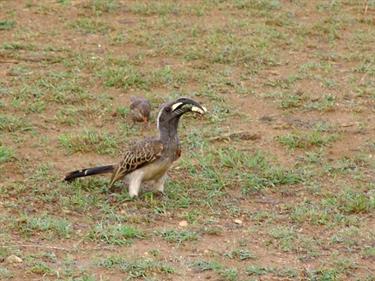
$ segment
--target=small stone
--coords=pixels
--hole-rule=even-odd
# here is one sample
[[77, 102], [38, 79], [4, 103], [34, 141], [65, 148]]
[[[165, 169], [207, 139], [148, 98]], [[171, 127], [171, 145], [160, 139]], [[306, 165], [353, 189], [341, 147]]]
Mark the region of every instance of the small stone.
[[238, 219], [235, 219], [234, 222], [235, 223], [239, 225], [242, 225], [243, 221], [242, 223], [242, 220]]
[[349, 127], [354, 126], [354, 123], [344, 123], [340, 125], [343, 127]]
[[15, 255], [11, 255], [9, 256], [5, 259], [6, 263], [12, 264], [13, 263], [21, 263], [24, 261], [21, 258]]
[[188, 222], [185, 220], [179, 222], [179, 226], [184, 227], [188, 226]]

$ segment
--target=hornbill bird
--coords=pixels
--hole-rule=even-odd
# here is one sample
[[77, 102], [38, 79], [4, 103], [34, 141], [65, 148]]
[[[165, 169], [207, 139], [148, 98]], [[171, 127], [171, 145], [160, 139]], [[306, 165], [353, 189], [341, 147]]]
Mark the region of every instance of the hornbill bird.
[[122, 159], [119, 164], [94, 167], [75, 171], [68, 173], [65, 177], [65, 181], [70, 181], [77, 178], [106, 173], [112, 173], [112, 177], [109, 184], [109, 190], [112, 190], [115, 182], [125, 178], [129, 183], [129, 196], [132, 197], [138, 196], [142, 183], [148, 181], [154, 181], [156, 189], [163, 193], [166, 174], [172, 163], [180, 157], [181, 153], [180, 145], [177, 130], [180, 119], [185, 113], [192, 112], [203, 114], [208, 110], [206, 108], [190, 98], [182, 97], [174, 101], [164, 104], [159, 111], [157, 118], [157, 126], [159, 133], [158, 137], [146, 138], [131, 145], [124, 151]]

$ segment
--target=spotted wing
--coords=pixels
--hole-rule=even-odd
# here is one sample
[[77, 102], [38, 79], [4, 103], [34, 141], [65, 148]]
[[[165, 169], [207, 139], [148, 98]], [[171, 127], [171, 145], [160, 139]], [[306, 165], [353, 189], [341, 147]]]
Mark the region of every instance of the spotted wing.
[[163, 149], [163, 145], [160, 140], [152, 139], [148, 139], [136, 143], [129, 147], [124, 153], [123, 159], [115, 169], [112, 176], [109, 186], [110, 189], [116, 181], [123, 178], [127, 174], [141, 167], [158, 159], [161, 155]]

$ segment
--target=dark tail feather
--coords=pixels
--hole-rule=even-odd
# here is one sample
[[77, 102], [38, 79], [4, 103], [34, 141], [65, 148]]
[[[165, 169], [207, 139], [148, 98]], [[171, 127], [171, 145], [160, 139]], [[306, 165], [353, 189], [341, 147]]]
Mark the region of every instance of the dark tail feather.
[[76, 178], [89, 176], [98, 174], [109, 173], [113, 171], [114, 170], [114, 166], [112, 165], [105, 165], [107, 166], [102, 166], [90, 168], [79, 170], [73, 171], [67, 174], [64, 179], [66, 181], [71, 181], [75, 179]]

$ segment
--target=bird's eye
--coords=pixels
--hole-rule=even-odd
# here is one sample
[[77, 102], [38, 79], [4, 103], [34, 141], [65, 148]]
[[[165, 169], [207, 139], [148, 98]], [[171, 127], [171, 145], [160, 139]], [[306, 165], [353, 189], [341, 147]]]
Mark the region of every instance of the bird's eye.
[[165, 113], [166, 111], [167, 113], [171, 112], [171, 108], [170, 107], [166, 107], [165, 109]]

